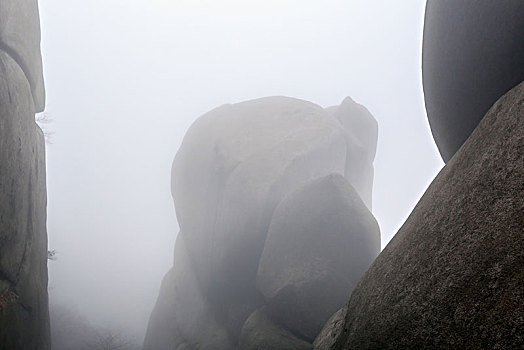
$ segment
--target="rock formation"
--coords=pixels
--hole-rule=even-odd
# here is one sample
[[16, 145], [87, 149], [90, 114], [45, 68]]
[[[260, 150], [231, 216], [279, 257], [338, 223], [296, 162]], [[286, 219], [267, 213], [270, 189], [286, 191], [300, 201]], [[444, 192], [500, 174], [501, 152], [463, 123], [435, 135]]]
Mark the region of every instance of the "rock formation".
[[[174, 266], [164, 279], [158, 300], [149, 323], [144, 349], [256, 349], [287, 349], [293, 346], [308, 348], [319, 330], [332, 313], [342, 306], [359, 277], [379, 252], [380, 242], [378, 225], [370, 212], [373, 163], [377, 139], [377, 123], [368, 111], [348, 98], [339, 106], [326, 109], [305, 101], [283, 97], [271, 97], [220, 107], [199, 118], [188, 131], [174, 160], [172, 174], [172, 192], [181, 233], [177, 237]], [[313, 314], [305, 312], [308, 306], [318, 311]]]
[[344, 322], [336, 322], [340, 315], [328, 323], [317, 340], [317, 349], [354, 349], [405, 349], [442, 348], [467, 349], [516, 349], [522, 346], [524, 279], [524, 220], [524, 83], [521, 83], [495, 103], [468, 139], [437, 176], [400, 230], [371, 266], [353, 292], [345, 311]]
[[455, 1], [427, 0], [423, 44], [423, 77], [426, 108], [432, 132], [443, 159], [446, 163], [466, 140], [495, 101], [524, 79], [524, 1], [467, 0]]
[[47, 286], [46, 186], [45, 173], [44, 138], [42, 132], [35, 122], [35, 112], [41, 111], [44, 106], [44, 94], [40, 48], [40, 36], [37, 0], [2, 0], [0, 4], [0, 348], [4, 350], [17, 349], [50, 349]]
[[257, 275], [257, 287], [267, 301], [268, 308], [274, 319], [305, 339], [313, 341], [325, 322], [349, 298], [350, 292], [380, 251], [380, 237], [377, 222], [349, 183], [340, 175], [334, 174], [310, 181], [286, 196], [275, 209], [268, 232]]

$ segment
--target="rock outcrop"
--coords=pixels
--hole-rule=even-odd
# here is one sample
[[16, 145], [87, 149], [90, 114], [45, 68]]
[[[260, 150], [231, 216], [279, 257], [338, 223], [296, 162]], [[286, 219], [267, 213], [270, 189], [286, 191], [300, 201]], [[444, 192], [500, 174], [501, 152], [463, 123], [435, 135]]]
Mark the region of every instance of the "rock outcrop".
[[427, 113], [433, 135], [444, 161], [448, 162], [472, 132], [494, 102], [524, 79], [524, 1], [467, 0], [455, 1], [427, 0], [426, 8], [422, 58], [424, 91]]
[[39, 43], [40, 37], [37, 1], [28, 0], [18, 1], [0, 1], [0, 348], [4, 350], [17, 349], [50, 349], [47, 285], [46, 187], [45, 172], [45, 146], [42, 132], [35, 122], [35, 111], [42, 110], [44, 95]]
[[[436, 348], [473, 349], [516, 349], [521, 347], [524, 341], [522, 330], [524, 326], [522, 302], [524, 294], [524, 233], [524, 83], [521, 83], [495, 103], [465, 143], [437, 176], [400, 230], [371, 266], [354, 290], [346, 308], [343, 326], [336, 322], [328, 322], [316, 344], [332, 344], [331, 349], [413, 349]], [[330, 333], [336, 335], [333, 342], [327, 337]]]
[[[270, 97], [221, 107], [199, 118], [188, 131], [173, 163], [172, 190], [177, 216], [181, 231], [177, 239], [173, 269], [164, 279], [157, 304], [151, 316], [144, 347], [149, 350], [175, 348], [182, 346], [215, 349], [252, 348], [262, 341], [256, 325], [260, 324], [266, 333], [276, 329], [271, 339], [271, 344], [310, 343], [322, 325], [334, 311], [342, 306], [355, 282], [378, 253], [380, 246], [378, 226], [370, 212], [373, 165], [377, 134], [377, 123], [365, 108], [348, 98], [339, 106], [326, 110], [312, 103], [285, 97]], [[284, 295], [280, 289], [298, 294], [297, 303], [287, 308], [295, 313], [292, 318], [284, 320], [278, 306]], [[318, 315], [304, 317], [305, 302], [319, 309]], [[293, 256], [295, 267], [287, 266], [285, 254]], [[309, 226], [303, 226], [303, 210], [307, 210]], [[307, 250], [307, 245], [314, 242], [318, 244], [317, 250]], [[330, 290], [324, 293], [320, 285], [330, 282]], [[317, 200], [330, 206], [300, 202]], [[285, 349], [268, 343], [268, 349]], [[289, 210], [293, 217], [285, 216]]]
[[353, 288], [380, 251], [380, 234], [377, 222], [350, 184], [340, 175], [335, 174], [310, 181], [286, 196], [276, 208], [271, 221], [257, 275], [257, 287], [264, 297], [274, 319], [305, 339], [313, 341], [328, 318], [347, 301]]

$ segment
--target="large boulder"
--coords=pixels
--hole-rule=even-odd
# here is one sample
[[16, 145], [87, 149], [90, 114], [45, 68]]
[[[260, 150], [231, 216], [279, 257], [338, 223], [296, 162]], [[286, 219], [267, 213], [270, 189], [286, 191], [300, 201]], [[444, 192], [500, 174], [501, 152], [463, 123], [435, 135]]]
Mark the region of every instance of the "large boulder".
[[524, 1], [465, 0], [457, 1], [427, 0], [423, 43], [422, 68], [425, 100], [428, 117], [433, 135], [444, 161], [448, 162], [469, 136], [492, 105], [496, 100], [524, 79]]
[[24, 73], [30, 86], [31, 94], [34, 104], [34, 112], [40, 112], [44, 110], [45, 100], [45, 94], [40, 46], [40, 25], [38, 5], [38, 0], [2, 0], [0, 3], [0, 49], [8, 53], [17, 63]]
[[[342, 231], [335, 229], [322, 238], [330, 245], [313, 252], [324, 270], [308, 272], [304, 266], [298, 279], [306, 282], [299, 287], [316, 289], [301, 293], [298, 315], [308, 301], [320, 311], [314, 320], [308, 319], [307, 336], [291, 333], [303, 325], [290, 329], [288, 324], [279, 323], [279, 313], [268, 313], [276, 304], [271, 297], [264, 298], [256, 285], [257, 273], [263, 250], [268, 249], [266, 255], [287, 254], [272, 243], [290, 238], [278, 233], [266, 243], [273, 217], [277, 219], [277, 228], [283, 221], [278, 208], [288, 195], [313, 180], [324, 178], [329, 193], [314, 192], [321, 200], [331, 203], [330, 213], [344, 229], [355, 229], [370, 217], [373, 160], [376, 146], [376, 121], [366, 109], [348, 98], [341, 105], [326, 109], [306, 101], [284, 97], [269, 97], [217, 108], [199, 118], [189, 129], [175, 158], [172, 171], [172, 192], [181, 233], [177, 239], [174, 268], [164, 279], [158, 301], [149, 323], [144, 349], [191, 348], [216, 342], [215, 348], [233, 348], [240, 346], [247, 348], [285, 349], [301, 344], [309, 348], [322, 322], [343, 303], [355, 281], [370, 262], [369, 255], [377, 254], [379, 247], [378, 230], [372, 254], [368, 254], [367, 246], [349, 256], [343, 254], [340, 247], [348, 247], [349, 241]], [[296, 239], [305, 240], [293, 249], [297, 267], [305, 262], [299, 250], [307, 251], [307, 244], [320, 238], [310, 236], [324, 232], [301, 231], [302, 223], [297, 222]], [[320, 284], [330, 282], [334, 288], [323, 299], [313, 300], [319, 293]], [[309, 213], [320, 221], [329, 219], [324, 208], [311, 207]], [[361, 213], [365, 216], [352, 226], [338, 215]], [[270, 266], [265, 262], [260, 286], [267, 292], [266, 276], [269, 268], [281, 269], [281, 265]]]
[[[245, 294], [245, 289], [253, 284], [273, 211], [284, 195], [306, 181], [333, 173], [345, 174], [352, 164], [347, 164], [348, 152], [362, 152], [351, 148], [347, 133], [338, 120], [331, 118], [323, 108], [306, 101], [283, 97], [271, 97], [230, 105], [225, 105], [208, 113], [197, 120], [186, 134], [173, 164], [172, 189], [179, 224], [186, 236], [188, 251], [195, 263], [194, 269], [206, 295], [223, 303], [228, 303]], [[353, 172], [366, 171], [357, 163]], [[364, 192], [371, 190], [357, 188]]]
[[276, 208], [272, 218], [257, 275], [257, 287], [265, 298], [270, 312], [274, 319], [305, 339], [313, 341], [329, 317], [347, 301], [353, 288], [380, 251], [380, 232], [377, 222], [356, 192], [344, 177], [334, 174], [308, 182], [285, 197]]
[[34, 118], [34, 107], [30, 85], [23, 70], [10, 54], [0, 49], [0, 348], [5, 350], [18, 349], [49, 349], [49, 327], [47, 278], [46, 194], [44, 137]]
[[524, 340], [522, 332], [524, 326], [522, 303], [524, 292], [524, 220], [524, 83], [523, 82], [495, 103], [462, 147], [439, 173], [400, 230], [378, 257], [354, 290], [348, 304], [343, 330], [332, 349], [407, 349], [442, 348], [469, 349], [520, 349]]

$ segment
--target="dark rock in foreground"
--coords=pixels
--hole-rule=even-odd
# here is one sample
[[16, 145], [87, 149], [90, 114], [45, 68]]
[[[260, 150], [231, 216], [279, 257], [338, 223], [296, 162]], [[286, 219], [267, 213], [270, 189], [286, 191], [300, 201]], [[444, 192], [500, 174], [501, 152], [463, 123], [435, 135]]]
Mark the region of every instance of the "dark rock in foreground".
[[[405, 349], [442, 348], [465, 349], [520, 349], [524, 341], [523, 299], [524, 295], [524, 162], [524, 83], [522, 83], [496, 102], [463, 146], [437, 176], [400, 230], [375, 261], [355, 289], [348, 303], [344, 326], [331, 349]], [[329, 323], [320, 335], [329, 334], [329, 327], [333, 327], [335, 333], [340, 330], [336, 324]]]
[[338, 338], [342, 333], [344, 328], [345, 318], [347, 311], [347, 303], [346, 305], [333, 314], [327, 322], [322, 330], [318, 335], [313, 344], [314, 349], [331, 349], [335, 344]]
[[524, 1], [470, 0], [451, 1], [435, 0], [427, 0], [423, 44], [423, 77], [426, 108], [433, 135], [443, 159], [446, 163], [466, 140], [495, 101], [524, 79]]

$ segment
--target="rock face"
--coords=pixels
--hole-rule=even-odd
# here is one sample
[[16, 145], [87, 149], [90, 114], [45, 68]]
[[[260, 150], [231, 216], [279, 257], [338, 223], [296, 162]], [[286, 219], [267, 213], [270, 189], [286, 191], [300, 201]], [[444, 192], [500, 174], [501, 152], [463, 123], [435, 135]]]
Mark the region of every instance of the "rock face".
[[[336, 309], [341, 307], [355, 281], [378, 253], [380, 246], [378, 228], [370, 212], [374, 154], [376, 146], [376, 122], [365, 108], [348, 98], [339, 106], [326, 110], [310, 102], [284, 97], [270, 97], [221, 107], [199, 118], [188, 131], [173, 163], [172, 191], [181, 232], [177, 238], [174, 269], [165, 277], [158, 301], [151, 318], [145, 342], [144, 349], [163, 349], [175, 346], [203, 346], [210, 339], [220, 338], [220, 348], [235, 348], [242, 331], [243, 344], [258, 344], [258, 334], [251, 330], [254, 321], [281, 328], [280, 334], [302, 333], [293, 335], [301, 341], [312, 341], [320, 327]], [[302, 294], [302, 303], [319, 293], [318, 286], [323, 282], [332, 280], [335, 300], [324, 298], [316, 306], [323, 311], [308, 321], [307, 335], [300, 330], [302, 319], [289, 320], [284, 324], [276, 322], [271, 293], [279, 293], [280, 287], [288, 289], [295, 281], [283, 277], [293, 275], [289, 269], [276, 281], [271, 279], [272, 269], [282, 268], [267, 261], [260, 270], [261, 256], [279, 256], [286, 253], [275, 246], [290, 239], [305, 240], [299, 246], [290, 248], [297, 259], [296, 266], [308, 261], [304, 247], [308, 242], [325, 240], [325, 244], [314, 252], [318, 267], [325, 269], [309, 273], [304, 269], [296, 281], [309, 282], [300, 288], [313, 288]], [[280, 229], [282, 225], [293, 226], [293, 222], [284, 219], [279, 208], [296, 210], [295, 220], [300, 220], [299, 208], [308, 209], [312, 216], [309, 220], [319, 230], [302, 232], [303, 227], [299, 222], [289, 237]], [[301, 206], [299, 199], [313, 199], [314, 194], [331, 206], [327, 208]], [[315, 191], [315, 180], [320, 178], [329, 195]], [[252, 314], [266, 305], [263, 318]], [[340, 219], [342, 215], [355, 216], [354, 221]], [[339, 246], [351, 248], [345, 255], [340, 252]], [[335, 278], [333, 274], [348, 274], [347, 279]], [[337, 221], [331, 228], [327, 223], [330, 217]], [[260, 284], [257, 288], [257, 271], [261, 272]], [[362, 179], [355, 184], [349, 179]], [[297, 189], [298, 195], [289, 197]], [[249, 325], [244, 323], [252, 315]], [[269, 316], [270, 321], [261, 321]]]
[[524, 244], [524, 83], [521, 83], [495, 103], [462, 147], [437, 176], [400, 230], [371, 266], [355, 289], [349, 301], [342, 330], [335, 324], [328, 324], [321, 334], [329, 333], [330, 327], [339, 334], [331, 349], [420, 349], [424, 348], [491, 349], [515, 349], [521, 347], [523, 340], [522, 298], [524, 294], [524, 257], [522, 248]]
[[32, 98], [34, 102], [34, 112], [43, 112], [45, 104], [45, 91], [43, 77], [42, 61], [40, 47], [40, 24], [38, 6], [38, 0], [2, 0], [0, 3], [0, 49], [10, 55], [22, 69], [30, 86]]
[[463, 0], [456, 1], [427, 0], [423, 44], [423, 79], [426, 108], [433, 135], [443, 159], [446, 163], [461, 146], [496, 100], [524, 79], [524, 1]]
[[43, 134], [35, 122], [35, 101], [43, 97], [42, 75], [39, 45], [38, 10], [36, 1], [1, 1], [0, 6], [0, 348], [5, 350], [14, 349], [49, 349], [49, 324], [47, 290], [46, 188], [45, 171], [45, 148]]

